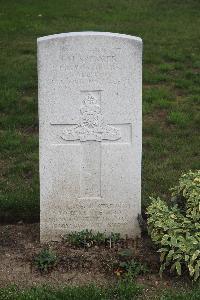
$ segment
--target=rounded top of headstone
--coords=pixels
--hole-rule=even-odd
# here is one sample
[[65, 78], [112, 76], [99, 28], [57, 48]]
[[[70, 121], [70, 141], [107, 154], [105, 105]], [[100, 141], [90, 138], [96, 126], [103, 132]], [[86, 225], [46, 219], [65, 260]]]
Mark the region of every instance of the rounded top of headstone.
[[107, 37], [122, 38], [136, 41], [142, 43], [142, 39], [138, 37], [124, 34], [107, 32], [102, 32], [88, 31], [85, 31], [81, 32], [72, 32], [56, 34], [55, 34], [37, 38], [37, 42], [39, 42], [56, 39], [61, 38], [73, 37], [88, 36], [102, 36]]

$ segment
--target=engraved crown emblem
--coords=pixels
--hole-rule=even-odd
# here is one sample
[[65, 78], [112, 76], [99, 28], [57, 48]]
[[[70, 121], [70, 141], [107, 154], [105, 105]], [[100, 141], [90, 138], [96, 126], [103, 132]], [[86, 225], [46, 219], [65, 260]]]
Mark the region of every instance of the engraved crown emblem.
[[83, 105], [80, 109], [80, 120], [79, 124], [70, 129], [63, 131], [61, 138], [65, 140], [73, 140], [88, 141], [117, 140], [121, 138], [120, 130], [113, 127], [105, 124], [102, 113], [101, 112], [101, 108], [96, 98], [93, 95], [89, 94], [83, 99]]

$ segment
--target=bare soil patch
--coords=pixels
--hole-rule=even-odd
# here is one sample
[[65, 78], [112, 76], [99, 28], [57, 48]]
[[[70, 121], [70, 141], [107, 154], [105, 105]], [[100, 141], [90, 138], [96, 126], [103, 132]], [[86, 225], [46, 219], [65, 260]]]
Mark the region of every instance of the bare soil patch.
[[[4, 287], [8, 285], [13, 284], [23, 287], [46, 284], [57, 286], [62, 284], [79, 285], [87, 284], [93, 282], [100, 285], [114, 282], [116, 278], [113, 267], [119, 260], [118, 253], [120, 249], [130, 247], [133, 249], [134, 257], [141, 262], [146, 264], [150, 271], [150, 273], [144, 276], [139, 276], [137, 280], [139, 283], [146, 284], [151, 289], [157, 288], [159, 284], [160, 286], [168, 286], [172, 285], [172, 281], [168, 276], [161, 281], [158, 275], [159, 263], [159, 258], [148, 237], [134, 241], [128, 240], [124, 243], [119, 243], [111, 248], [107, 246], [97, 246], [86, 249], [73, 247], [64, 242], [54, 242], [46, 244], [40, 244], [39, 239], [39, 224], [18, 224], [16, 225], [0, 225], [0, 287]], [[33, 262], [35, 257], [40, 251], [47, 247], [57, 254], [59, 261], [56, 267], [46, 274], [39, 272]]]

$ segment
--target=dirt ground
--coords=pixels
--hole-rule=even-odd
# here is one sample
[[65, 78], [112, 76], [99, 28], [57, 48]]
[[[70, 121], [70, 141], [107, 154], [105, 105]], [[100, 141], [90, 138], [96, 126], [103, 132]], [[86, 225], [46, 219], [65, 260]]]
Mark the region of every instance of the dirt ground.
[[[0, 225], [0, 287], [4, 287], [8, 285], [13, 284], [23, 287], [45, 284], [56, 285], [68, 284], [79, 285], [86, 284], [92, 282], [102, 285], [116, 280], [116, 276], [113, 269], [113, 265], [118, 262], [118, 253], [120, 249], [129, 247], [133, 249], [133, 257], [147, 265], [150, 271], [147, 275], [137, 277], [137, 282], [144, 284], [148, 287], [147, 290], [158, 288], [158, 286], [169, 287], [173, 285], [174, 279], [166, 276], [161, 280], [158, 274], [159, 266], [159, 258], [148, 237], [140, 239], [136, 242], [130, 240], [123, 243], [117, 244], [111, 248], [103, 246], [99, 247], [97, 246], [86, 249], [82, 249], [73, 247], [64, 242], [57, 242], [46, 244], [40, 244], [39, 239], [39, 224], [18, 224], [16, 225]], [[59, 259], [58, 265], [52, 270], [46, 274], [39, 272], [33, 262], [35, 257], [40, 251], [47, 247], [53, 250], [57, 255]]]

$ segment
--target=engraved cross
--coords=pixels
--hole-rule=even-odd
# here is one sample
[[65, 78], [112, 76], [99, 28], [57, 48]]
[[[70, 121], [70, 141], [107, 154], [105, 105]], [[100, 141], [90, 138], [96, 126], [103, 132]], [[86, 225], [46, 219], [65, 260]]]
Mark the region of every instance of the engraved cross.
[[80, 141], [81, 145], [82, 159], [81, 163], [80, 178], [80, 192], [81, 198], [89, 197], [94, 198], [101, 197], [101, 145], [104, 140], [110, 142], [119, 140], [122, 138], [122, 134], [121, 129], [114, 127], [116, 125], [109, 125], [105, 123], [101, 110], [101, 106], [98, 102], [98, 98], [95, 95], [94, 91], [87, 91], [84, 98], [82, 107], [80, 109], [80, 120], [78, 124], [72, 125], [70, 129], [65, 129], [61, 132], [60, 136], [63, 140], [68, 141]]

